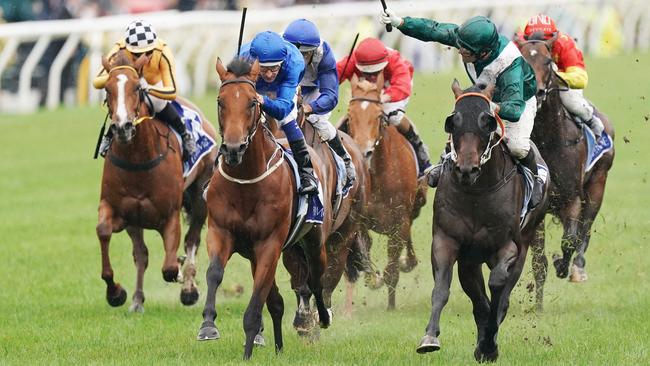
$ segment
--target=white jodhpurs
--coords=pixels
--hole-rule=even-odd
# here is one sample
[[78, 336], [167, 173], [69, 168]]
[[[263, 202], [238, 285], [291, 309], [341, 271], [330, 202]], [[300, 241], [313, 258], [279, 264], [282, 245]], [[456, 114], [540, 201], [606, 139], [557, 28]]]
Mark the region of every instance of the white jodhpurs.
[[[518, 122], [513, 122], [504, 120], [507, 139], [507, 145], [511, 153], [515, 158], [520, 159], [526, 157], [530, 149], [530, 137], [534, 124], [537, 108], [537, 102], [534, 96], [526, 101], [525, 107]], [[500, 134], [501, 132], [499, 127], [497, 127], [497, 133]]]
[[408, 104], [410, 97], [400, 101], [383, 103], [382, 108], [383, 106], [383, 111], [388, 117], [387, 121], [389, 125], [396, 126], [400, 124], [404, 116], [406, 108]]
[[[331, 124], [329, 119], [331, 115], [331, 112], [323, 114], [313, 114], [309, 115], [306, 119], [314, 128], [320, 137], [321, 141], [329, 141], [335, 137], [337, 132], [334, 126]], [[320, 96], [320, 92], [316, 89], [310, 93], [303, 96], [303, 103], [307, 104], [313, 102]]]
[[579, 117], [582, 121], [587, 122], [591, 120], [593, 116], [594, 109], [584, 97], [583, 93], [584, 89], [569, 89], [565, 91], [560, 91], [560, 98], [562, 102], [565, 107], [570, 113]]

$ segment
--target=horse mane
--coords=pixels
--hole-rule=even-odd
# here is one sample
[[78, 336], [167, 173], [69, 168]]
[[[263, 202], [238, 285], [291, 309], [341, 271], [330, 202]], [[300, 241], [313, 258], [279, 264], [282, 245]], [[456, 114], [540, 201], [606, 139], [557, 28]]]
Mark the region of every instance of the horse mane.
[[237, 77], [245, 76], [250, 74], [252, 66], [245, 58], [235, 57], [227, 66], [227, 71], [234, 74]]

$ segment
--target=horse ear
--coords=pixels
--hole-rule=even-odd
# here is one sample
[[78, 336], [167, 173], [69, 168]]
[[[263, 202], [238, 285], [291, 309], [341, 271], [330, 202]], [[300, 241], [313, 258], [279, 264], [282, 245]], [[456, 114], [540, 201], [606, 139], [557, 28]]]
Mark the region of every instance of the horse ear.
[[249, 75], [252, 81], [257, 81], [260, 71], [260, 69], [259, 60], [256, 59], [253, 63]]
[[515, 34], [514, 38], [513, 36], [513, 41], [518, 48], [521, 49], [526, 42], [526, 40], [521, 37], [517, 34]]
[[461, 87], [460, 86], [459, 82], [455, 77], [452, 83], [451, 88], [456, 98], [458, 98], [463, 92]]
[[150, 57], [145, 54], [140, 55], [142, 56], [137, 57], [139, 58], [135, 61], [134, 68], [139, 72], [137, 73], [141, 73], [141, 71], [144, 65], [148, 63], [150, 59]]
[[383, 70], [379, 72], [379, 73], [376, 80], [376, 84], [378, 88], [378, 90], [382, 90], [384, 87], [385, 80]]
[[357, 86], [359, 82], [359, 78], [357, 74], [355, 72], [351, 78], [351, 85], [353, 88]]
[[550, 39], [545, 40], [545, 42], [549, 50], [552, 50], [553, 46], [555, 42], [558, 38], [559, 37], [559, 33], [556, 32]]
[[495, 84], [489, 83], [482, 91], [482, 93], [488, 97], [491, 100], [495, 89]]
[[102, 59], [102, 65], [105, 71], [109, 72], [111, 68], [111, 66], [107, 57], [105, 56], [103, 56]]
[[227, 71], [222, 62], [220, 58], [218, 56], [216, 63], [216, 70], [219, 77], [222, 82], [225, 78], [227, 73]]

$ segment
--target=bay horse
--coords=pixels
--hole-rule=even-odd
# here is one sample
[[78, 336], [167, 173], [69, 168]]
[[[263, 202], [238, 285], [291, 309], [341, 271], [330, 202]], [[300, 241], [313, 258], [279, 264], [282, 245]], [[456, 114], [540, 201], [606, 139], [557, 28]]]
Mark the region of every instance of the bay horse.
[[[553, 59], [550, 51], [557, 36], [548, 40], [516, 40], [523, 56], [535, 71], [538, 89], [537, 93], [538, 109], [531, 138], [537, 145], [540, 152], [548, 164], [552, 183], [550, 199], [549, 212], [560, 219], [564, 230], [561, 246], [562, 256], [554, 255], [553, 260], [557, 277], [562, 278], [569, 276], [570, 282], [582, 282], [587, 280], [585, 255], [590, 241], [592, 224], [602, 204], [608, 173], [612, 166], [615, 153], [614, 147], [603, 155], [589, 171], [585, 173], [585, 167], [587, 160], [587, 144], [580, 127], [576, 124], [568, 111], [564, 108], [559, 94], [567, 85], [553, 70]], [[546, 258], [541, 245], [542, 252], [533, 251], [533, 263], [537, 268], [538, 276], [546, 276]], [[609, 136], [614, 140], [614, 128], [608, 118], [594, 107], [594, 111], [601, 119]]]
[[[215, 324], [217, 314], [215, 306], [217, 288], [221, 284], [227, 262], [235, 251], [250, 260], [254, 281], [252, 295], [244, 316], [243, 324], [246, 337], [243, 359], [251, 358], [255, 337], [261, 328], [262, 308], [265, 302], [273, 322], [275, 350], [279, 353], [283, 349], [282, 330], [282, 319], [284, 311], [284, 303], [275, 281], [275, 273], [279, 259], [285, 245], [296, 209], [297, 191], [293, 172], [283, 156], [283, 151], [273, 136], [263, 125], [261, 107], [257, 99], [255, 83], [259, 75], [259, 63], [257, 59], [253, 64], [241, 59], [234, 59], [226, 68], [218, 58], [215, 68], [222, 82], [218, 96], [218, 108], [219, 130], [222, 140], [218, 170], [211, 179], [207, 192], [208, 220], [207, 248], [210, 262], [206, 275], [208, 288], [198, 340], [218, 339], [220, 335]], [[284, 249], [284, 255], [304, 261], [307, 265], [306, 273], [309, 290], [314, 294], [321, 328], [327, 328], [330, 324], [330, 316], [323, 300], [322, 278], [326, 265], [326, 254], [324, 225], [312, 226], [299, 244]], [[312, 150], [311, 155], [315, 173], [322, 179], [327, 176], [318, 157]], [[323, 202], [325, 210], [324, 223], [331, 221], [331, 214], [327, 202]], [[292, 278], [303, 274], [290, 271]], [[325, 197], [331, 194], [324, 185]]]
[[[162, 235], [165, 252], [162, 274], [165, 281], [174, 282], [182, 277], [183, 282], [180, 298], [183, 305], [193, 305], [198, 299], [198, 291], [194, 280], [196, 272], [196, 254], [200, 241], [200, 236], [207, 214], [206, 205], [201, 196], [201, 186], [209, 180], [216, 157], [216, 148], [205, 155], [187, 178], [183, 178], [181, 146], [167, 124], [153, 117], [148, 117], [149, 111], [146, 100], [146, 94], [139, 85], [143, 65], [149, 60], [144, 55], [133, 61], [126, 52], [120, 51], [109, 60], [103, 58], [102, 63], [109, 76], [105, 88], [112, 129], [116, 137], [109, 150], [104, 163], [96, 231], [101, 245], [102, 261], [102, 278], [107, 284], [106, 299], [111, 306], [121, 306], [125, 302], [127, 294], [121, 285], [114, 281], [114, 275], [109, 256], [109, 245], [112, 234], [125, 229], [133, 242], [133, 256], [137, 271], [136, 286], [130, 311], [144, 312], [143, 276], [148, 264], [148, 250], [143, 237], [143, 229], [154, 229]], [[180, 215], [184, 206], [190, 225], [185, 238], [186, 260], [180, 277], [177, 253], [180, 242], [181, 228]], [[216, 138], [216, 132], [205, 116], [201, 115], [203, 128], [211, 137]], [[181, 99], [181, 103], [201, 113], [197, 107]]]
[[[464, 91], [455, 79], [451, 87], [456, 99], [454, 112], [445, 121], [445, 131], [451, 135], [452, 158], [446, 164], [434, 197], [434, 215], [431, 260], [435, 283], [432, 293], [431, 316], [424, 335], [417, 349], [418, 354], [440, 350], [439, 334], [440, 328], [439, 323], [441, 312], [449, 298], [453, 267], [458, 261], [458, 276], [463, 290], [471, 300], [477, 331], [477, 343], [474, 354], [476, 361], [494, 361], [498, 358], [497, 333], [508, 309], [510, 293], [521, 275], [529, 245], [533, 243], [538, 226], [542, 223], [547, 203], [546, 191], [541, 203], [527, 215], [522, 226], [520, 218], [524, 197], [523, 177], [517, 173], [516, 164], [501, 143], [505, 133], [505, 126], [491, 114], [489, 104], [495, 85], [481, 86], [475, 85]], [[482, 269], [483, 262], [490, 268], [488, 284], [491, 294], [491, 299], [486, 294]], [[498, 121], [501, 128], [501, 137], [495, 134]]]
[[[414, 219], [418, 217], [422, 206], [426, 203], [427, 184], [422, 180], [418, 180], [417, 161], [408, 141], [394, 127], [387, 124], [380, 98], [381, 91], [384, 81], [381, 72], [375, 84], [358, 78], [355, 74], [351, 81], [352, 97], [349, 104], [348, 111], [339, 127], [350, 135], [361, 151], [370, 173], [366, 188], [370, 193], [364, 224], [369, 229], [389, 237], [387, 249], [388, 261], [384, 270], [383, 279], [388, 289], [388, 310], [394, 310], [396, 305], [396, 290], [399, 279], [399, 271], [410, 272], [418, 263], [413, 246], [411, 234], [411, 227]], [[371, 246], [371, 240], [367, 230], [362, 230], [357, 238], [365, 243], [361, 246]], [[366, 276], [366, 281], [376, 287], [382, 285]], [[406, 248], [406, 257], [399, 258], [403, 248]]]

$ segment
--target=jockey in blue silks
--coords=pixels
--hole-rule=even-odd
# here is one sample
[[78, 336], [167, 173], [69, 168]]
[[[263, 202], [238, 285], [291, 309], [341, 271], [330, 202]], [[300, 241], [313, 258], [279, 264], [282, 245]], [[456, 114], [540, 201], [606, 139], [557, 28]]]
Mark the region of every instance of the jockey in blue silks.
[[302, 55], [296, 47], [290, 43], [283, 40], [279, 34], [269, 31], [257, 33], [251, 42], [242, 46], [240, 57], [259, 61], [260, 69], [260, 76], [256, 83], [257, 97], [263, 111], [268, 115], [276, 119], [286, 136], [295, 159], [298, 165], [301, 184], [299, 194], [312, 194], [317, 192], [317, 182], [313, 172], [313, 168], [303, 134], [296, 121], [297, 115], [297, 88], [304, 72], [304, 63]]
[[343, 145], [336, 128], [330, 123], [329, 118], [338, 101], [338, 77], [335, 57], [328, 43], [320, 38], [319, 31], [314, 23], [305, 19], [298, 19], [289, 24], [283, 33], [283, 38], [297, 47], [303, 57], [305, 64], [305, 72], [300, 84], [303, 100], [303, 107], [307, 120], [314, 128], [322, 141], [326, 141], [336, 153], [345, 163], [347, 179], [347, 184], [351, 185], [356, 178], [355, 168], [350, 156]]

